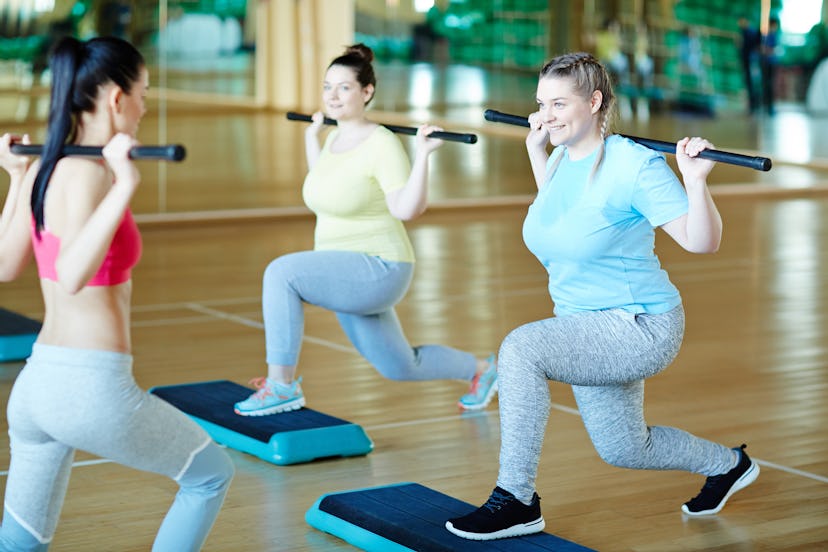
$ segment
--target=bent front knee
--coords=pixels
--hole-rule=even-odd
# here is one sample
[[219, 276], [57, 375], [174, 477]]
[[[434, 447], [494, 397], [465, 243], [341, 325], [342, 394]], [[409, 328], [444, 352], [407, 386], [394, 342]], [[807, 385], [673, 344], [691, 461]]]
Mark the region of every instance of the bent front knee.
[[519, 328], [512, 331], [503, 339], [498, 352], [498, 366], [509, 365], [516, 361], [520, 361], [522, 358], [521, 352], [523, 348], [522, 345], [523, 340], [518, 335]]
[[499, 379], [523, 378], [530, 374], [539, 374], [547, 378], [541, 367], [543, 359], [539, 359], [532, 342], [527, 340], [521, 328], [517, 328], [508, 334], [502, 342], [498, 353], [497, 362]]
[[284, 257], [279, 257], [270, 262], [264, 271], [263, 280], [264, 282], [273, 284], [284, 281], [289, 277], [289, 272], [287, 269], [287, 262]]

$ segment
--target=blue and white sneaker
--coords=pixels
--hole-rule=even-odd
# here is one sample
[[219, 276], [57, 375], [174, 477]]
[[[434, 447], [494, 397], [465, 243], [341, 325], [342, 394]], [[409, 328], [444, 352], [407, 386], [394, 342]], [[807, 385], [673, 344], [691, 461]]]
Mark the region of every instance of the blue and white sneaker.
[[305, 405], [305, 398], [300, 385], [301, 377], [288, 385], [282, 384], [265, 377], [260, 377], [249, 381], [258, 390], [248, 398], [234, 405], [234, 410], [236, 414], [244, 416], [261, 416], [300, 409]]
[[493, 354], [488, 357], [488, 366], [484, 372], [480, 374], [476, 374], [472, 380], [469, 392], [461, 397], [457, 405], [462, 409], [467, 410], [480, 410], [485, 408], [493, 398], [497, 390], [497, 370], [495, 357]]

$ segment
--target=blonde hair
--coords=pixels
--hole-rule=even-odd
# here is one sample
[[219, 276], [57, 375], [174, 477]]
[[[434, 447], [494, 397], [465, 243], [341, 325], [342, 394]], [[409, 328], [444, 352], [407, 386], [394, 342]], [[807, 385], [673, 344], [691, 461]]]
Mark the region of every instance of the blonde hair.
[[[601, 144], [589, 178], [590, 183], [604, 159], [605, 147], [605, 140], [610, 133], [615, 113], [616, 100], [609, 75], [601, 63], [589, 53], [579, 52], [564, 54], [554, 58], [547, 62], [540, 71], [539, 78], [565, 78], [571, 80], [575, 93], [579, 96], [588, 101], [595, 91], [600, 91], [603, 99], [599, 109]], [[547, 173], [547, 180], [553, 176], [564, 155], [559, 155]]]

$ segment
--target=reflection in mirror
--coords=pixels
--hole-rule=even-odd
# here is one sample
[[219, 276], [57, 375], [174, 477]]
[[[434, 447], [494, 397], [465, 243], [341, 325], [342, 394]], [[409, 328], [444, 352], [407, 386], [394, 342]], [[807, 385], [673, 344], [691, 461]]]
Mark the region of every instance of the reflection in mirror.
[[157, 2], [146, 0], [13, 0], [0, 3], [0, 121], [42, 121], [46, 119], [49, 82], [48, 55], [51, 47], [61, 36], [70, 35], [85, 39], [93, 36], [114, 35], [130, 40], [141, 50], [147, 60], [154, 86], [189, 92], [247, 97], [255, 95], [254, 65], [255, 29], [252, 0], [194, 0]]
[[[223, 97], [246, 98], [254, 96], [255, 21], [253, 0], [49, 0], [1, 0], [0, 5], [0, 132], [30, 133], [33, 141], [43, 141], [48, 111], [50, 81], [48, 58], [51, 48], [61, 37], [69, 35], [84, 39], [96, 36], [114, 35], [132, 41], [144, 55], [150, 72], [151, 97], [148, 105], [149, 111], [137, 137], [144, 144], [180, 142], [189, 137], [190, 157], [197, 157], [198, 137], [168, 131], [176, 125], [167, 118], [167, 92], [173, 90], [186, 94], [187, 98], [206, 96], [212, 101]], [[142, 164], [138, 167], [142, 174], [142, 185], [134, 200], [136, 213], [162, 213], [171, 209], [198, 209], [200, 205], [188, 207], [170, 195], [172, 186], [167, 183], [183, 169], [169, 173], [165, 164]]]
[[149, 65], [160, 71], [166, 69], [157, 82], [163, 82], [166, 88], [190, 92], [252, 97], [255, 93], [254, 70], [255, 21], [253, 0], [170, 0], [159, 2], [143, 2], [150, 6], [158, 6], [153, 18], [157, 24], [150, 35], [138, 42], [139, 48], [148, 53]]

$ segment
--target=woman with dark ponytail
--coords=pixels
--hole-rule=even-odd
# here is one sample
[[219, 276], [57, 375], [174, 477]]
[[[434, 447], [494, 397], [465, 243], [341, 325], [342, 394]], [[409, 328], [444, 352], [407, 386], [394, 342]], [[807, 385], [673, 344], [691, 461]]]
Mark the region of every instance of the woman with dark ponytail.
[[529, 209], [523, 227], [524, 243], [548, 271], [548, 290], [555, 304], [555, 316], [518, 327], [505, 338], [499, 352], [500, 467], [495, 488], [484, 505], [465, 516], [447, 520], [446, 529], [459, 536], [475, 540], [487, 540], [541, 532], [545, 524], [535, 483], [550, 407], [549, 380], [570, 384], [583, 422], [599, 456], [613, 466], [635, 469], [688, 471], [708, 477], [699, 495], [680, 506], [684, 515], [699, 516], [719, 513], [731, 495], [754, 482], [760, 468], [744, 451], [745, 445], [732, 449], [672, 427], [646, 425], [643, 406], [645, 380], [667, 368], [679, 351], [684, 332], [684, 313], [681, 297], [654, 253], [655, 230], [659, 227], [684, 249], [694, 253], [714, 253], [721, 242], [722, 221], [706, 184], [714, 163], [697, 156], [713, 145], [700, 137], [686, 137], [676, 143], [676, 158], [683, 186], [661, 155], [610, 131], [615, 99], [607, 70], [589, 53], [572, 53], [553, 58], [541, 70], [537, 87], [537, 111], [530, 115], [526, 145], [538, 193]]
[[[98, 38], [83, 42], [67, 37], [57, 44], [50, 60], [53, 80], [47, 134], [41, 159], [32, 163], [10, 153], [10, 145], [19, 138], [7, 135], [0, 138], [0, 165], [11, 175], [11, 184], [0, 220], [0, 280], [7, 281], [19, 275], [34, 251], [45, 307], [43, 324], [30, 357], [15, 383], [7, 406], [11, 453], [0, 538], [0, 550], [46, 550], [56, 530], [69, 479], [74, 452], [77, 448], [134, 468], [173, 478], [181, 487], [156, 536], [153, 551], [196, 551], [203, 545], [222, 504], [234, 472], [230, 458], [189, 417], [138, 387], [132, 376], [130, 325], [131, 271], [140, 258], [141, 238], [128, 206], [141, 178], [129, 157], [142, 115], [149, 76], [141, 55], [131, 44], [117, 38]], [[104, 161], [61, 156], [63, 144], [104, 145]]]
[[373, 52], [363, 44], [352, 45], [330, 63], [325, 75], [322, 94], [325, 115], [337, 121], [337, 127], [320, 143], [324, 117], [321, 111], [314, 114], [305, 136], [306, 153], [309, 169], [303, 188], [304, 201], [317, 217], [314, 250], [287, 254], [272, 261], [264, 273], [263, 291], [267, 376], [255, 379], [259, 391], [234, 406], [239, 415], [256, 416], [297, 409], [305, 404], [305, 396], [295, 375], [303, 333], [304, 302], [334, 311], [345, 333], [361, 355], [385, 377], [395, 380], [457, 379], [470, 382], [470, 390], [459, 399], [459, 407], [470, 411], [485, 408], [496, 392], [496, 368], [494, 358], [475, 358], [474, 354], [440, 345], [409, 346], [395, 312], [395, 305], [404, 298], [413, 275], [415, 257], [403, 223], [419, 216], [427, 207], [428, 156], [443, 142], [428, 135], [439, 128], [423, 124], [417, 132], [415, 157], [412, 165], [401, 143], [390, 130], [367, 119], [366, 108], [374, 95], [376, 80], [372, 64]]

